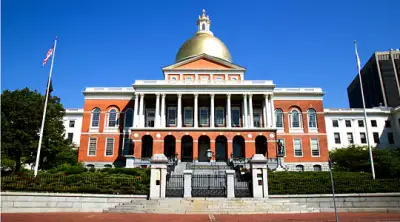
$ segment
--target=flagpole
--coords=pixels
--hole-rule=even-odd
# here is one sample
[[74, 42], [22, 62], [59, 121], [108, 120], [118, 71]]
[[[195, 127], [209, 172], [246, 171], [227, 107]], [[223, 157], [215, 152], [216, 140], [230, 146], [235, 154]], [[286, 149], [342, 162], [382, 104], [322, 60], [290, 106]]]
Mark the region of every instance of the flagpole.
[[44, 129], [46, 113], [48, 100], [49, 94], [49, 90], [51, 82], [52, 73], [54, 61], [55, 53], [56, 52], [57, 36], [54, 43], [54, 49], [52, 55], [52, 60], [49, 75], [47, 86], [46, 94], [45, 98], [45, 102], [42, 120], [40, 132], [40, 135], [36, 160], [34, 171], [34, 177], [36, 177], [37, 176], [39, 163], [41, 148], [43, 136], [43, 129]]
[[358, 72], [360, 83], [360, 87], [362, 99], [364, 116], [364, 120], [366, 129], [366, 138], [369, 151], [370, 160], [372, 176], [374, 180], [375, 178], [375, 173], [373, 157], [372, 149], [370, 144], [369, 135], [368, 124], [367, 119], [367, 115], [366, 111], [364, 95], [363, 88], [361, 73], [361, 68], [360, 59], [358, 53], [358, 49], [357, 45], [356, 40], [354, 40], [355, 50], [357, 61]]

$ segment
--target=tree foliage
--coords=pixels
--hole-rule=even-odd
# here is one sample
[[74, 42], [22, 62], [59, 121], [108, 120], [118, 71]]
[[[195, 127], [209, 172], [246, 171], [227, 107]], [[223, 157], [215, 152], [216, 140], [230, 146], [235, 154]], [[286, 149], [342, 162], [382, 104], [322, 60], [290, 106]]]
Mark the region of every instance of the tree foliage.
[[[37, 150], [44, 105], [45, 97], [37, 91], [33, 91], [25, 87], [24, 89], [11, 91], [7, 90], [3, 91], [1, 98], [1, 130], [2, 142], [1, 140], [2, 152], [2, 168], [8, 167], [18, 172], [21, 168], [22, 164], [34, 164], [36, 159]], [[41, 152], [41, 156], [39, 164], [40, 169], [48, 169], [59, 165], [66, 162], [74, 164], [77, 160], [76, 151], [73, 151], [70, 143], [64, 137], [64, 128], [62, 118], [64, 114], [62, 105], [59, 98], [55, 96], [50, 96], [47, 108], [45, 126], [43, 136]]]
[[[330, 157], [334, 165], [334, 169], [338, 171], [357, 172], [371, 172], [371, 168], [369, 151], [366, 146], [361, 146], [351, 145], [351, 146], [344, 148], [334, 150], [330, 152]], [[400, 178], [400, 154], [399, 150], [393, 149], [383, 149], [373, 148], [372, 152], [373, 154], [374, 165], [376, 176], [380, 178]]]

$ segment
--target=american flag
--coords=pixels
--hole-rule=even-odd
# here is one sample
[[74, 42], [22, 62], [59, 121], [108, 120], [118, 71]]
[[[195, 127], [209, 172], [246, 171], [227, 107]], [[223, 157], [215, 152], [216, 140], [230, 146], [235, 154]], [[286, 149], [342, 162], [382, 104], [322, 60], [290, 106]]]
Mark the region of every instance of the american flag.
[[44, 58], [42, 65], [43, 63], [43, 67], [45, 65], [53, 53], [54, 47], [53, 45], [53, 47], [49, 49], [49, 52], [48, 50], [45, 60]]

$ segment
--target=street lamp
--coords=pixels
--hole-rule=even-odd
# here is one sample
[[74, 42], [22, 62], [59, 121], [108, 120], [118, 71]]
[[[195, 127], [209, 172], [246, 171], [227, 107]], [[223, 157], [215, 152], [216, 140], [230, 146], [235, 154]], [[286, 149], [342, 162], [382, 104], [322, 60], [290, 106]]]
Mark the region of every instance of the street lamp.
[[206, 151], [207, 159], [208, 157], [209, 162], [211, 162], [211, 159], [213, 155], [213, 153], [210, 148]]

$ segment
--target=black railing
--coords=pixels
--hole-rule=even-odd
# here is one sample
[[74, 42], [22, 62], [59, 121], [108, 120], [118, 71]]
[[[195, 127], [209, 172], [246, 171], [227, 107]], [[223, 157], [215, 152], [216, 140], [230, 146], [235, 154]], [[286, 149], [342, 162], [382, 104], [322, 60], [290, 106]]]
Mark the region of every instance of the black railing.
[[252, 178], [250, 173], [246, 173], [242, 175], [239, 173], [240, 174], [235, 174], [234, 183], [234, 191], [235, 197], [252, 197]]
[[168, 174], [166, 180], [167, 178], [166, 189], [166, 197], [183, 197], [184, 193], [184, 175], [172, 175]]
[[195, 197], [225, 197], [227, 196], [226, 189], [227, 184], [226, 175], [192, 175], [192, 196]]
[[150, 181], [148, 176], [112, 175], [105, 176], [100, 174], [96, 174], [87, 176], [75, 175], [39, 175], [37, 177], [33, 177], [33, 175], [15, 175], [3, 176], [1, 179], [1, 189], [4, 191], [20, 191], [43, 192], [74, 193], [87, 193], [110, 194], [134, 194], [147, 195], [149, 192], [149, 187]]

